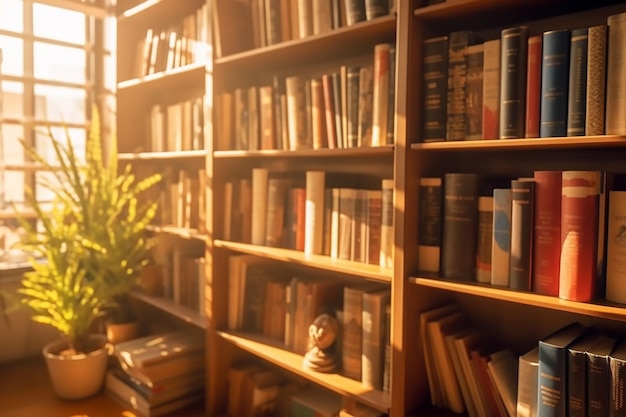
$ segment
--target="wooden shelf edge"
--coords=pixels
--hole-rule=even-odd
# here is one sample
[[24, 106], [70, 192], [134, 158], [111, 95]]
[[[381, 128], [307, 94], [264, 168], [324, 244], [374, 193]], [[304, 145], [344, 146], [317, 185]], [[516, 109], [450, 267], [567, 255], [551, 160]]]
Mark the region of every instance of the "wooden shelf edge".
[[317, 149], [289, 151], [285, 150], [260, 150], [256, 151], [234, 150], [229, 150], [215, 151], [212, 155], [217, 159], [240, 158], [260, 157], [258, 158], [287, 157], [300, 158], [304, 157], [308, 158], [313, 157], [327, 158], [328, 157], [351, 157], [374, 156], [389, 156], [393, 155], [394, 149], [394, 145], [384, 145], [386, 146], [374, 147], [331, 149]]
[[551, 138], [531, 138], [509, 139], [479, 140], [457, 141], [448, 141], [421, 143], [415, 143], [411, 144], [411, 149], [423, 151], [432, 150], [451, 150], [455, 151], [460, 150], [494, 150], [515, 148], [532, 150], [541, 149], [545, 150], [554, 149], [569, 148], [622, 147], [626, 146], [626, 136], [612, 135], [602, 135], [598, 136], [563, 137]]
[[159, 72], [154, 74], [150, 74], [140, 78], [134, 78], [118, 82], [117, 87], [117, 93], [131, 90], [148, 84], [153, 85], [157, 84], [157, 83], [172, 77], [182, 77], [188, 74], [200, 75], [195, 73], [203, 72], [203, 74], [206, 67], [205, 63], [194, 63]]
[[208, 319], [197, 312], [186, 307], [178, 305], [172, 301], [161, 297], [150, 296], [137, 291], [132, 291], [131, 296], [138, 300], [155, 307], [180, 319], [186, 322], [194, 325], [203, 329], [208, 329]]
[[388, 268], [381, 268], [380, 266], [342, 260], [334, 259], [327, 256], [317, 255], [306, 255], [302, 252], [293, 250], [255, 245], [243, 243], [220, 240], [214, 240], [213, 245], [217, 247], [284, 262], [290, 262], [319, 269], [359, 276], [387, 283], [391, 282], [393, 274], [392, 270]]
[[118, 154], [118, 160], [123, 161], [150, 161], [161, 160], [202, 159], [207, 156], [207, 150], [191, 150], [189, 151], [174, 151], [152, 152], [130, 152]]
[[607, 319], [626, 322], [626, 306], [617, 304], [612, 305], [608, 304], [590, 303], [579, 302], [564, 300], [553, 296], [549, 296], [503, 288], [499, 288], [483, 284], [473, 283], [466, 283], [442, 279], [418, 277], [410, 277], [409, 281], [415, 284], [427, 287], [440, 289], [487, 298], [520, 304], [528, 305], [562, 311], [566, 311], [579, 314]]
[[198, 229], [191, 229], [172, 226], [160, 226], [150, 225], [146, 228], [150, 231], [156, 233], [163, 233], [177, 236], [186, 239], [192, 239], [197, 240], [206, 241], [208, 237], [207, 235], [199, 232]]
[[377, 410], [385, 413], [389, 413], [389, 394], [385, 392], [366, 387], [359, 381], [334, 373], [321, 373], [302, 368], [302, 356], [282, 348], [268, 344], [258, 340], [253, 336], [229, 332], [217, 331], [218, 335], [236, 346], [288, 371], [344, 396], [351, 397]]

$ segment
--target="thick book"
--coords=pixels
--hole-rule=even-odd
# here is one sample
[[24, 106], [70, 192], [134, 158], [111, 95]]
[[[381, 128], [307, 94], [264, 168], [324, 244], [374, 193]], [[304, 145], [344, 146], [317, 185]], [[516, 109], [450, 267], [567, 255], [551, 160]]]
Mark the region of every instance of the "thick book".
[[609, 395], [608, 414], [609, 417], [621, 417], [626, 415], [626, 341], [620, 341], [611, 353], [609, 359], [609, 384], [608, 391]]
[[585, 116], [586, 136], [603, 135], [605, 131], [606, 91], [607, 44], [607, 25], [603, 24], [602, 25], [592, 26], [588, 28], [588, 40], [587, 69], [586, 73], [587, 77], [586, 105]]
[[584, 334], [587, 328], [576, 322], [564, 327], [541, 339], [538, 346], [539, 354], [538, 377], [538, 400], [537, 411], [539, 416], [552, 417], [566, 417], [568, 393], [567, 388], [567, 380], [568, 370], [567, 365], [568, 347]]
[[618, 341], [609, 335], [603, 334], [586, 353], [587, 357], [587, 383], [586, 390], [587, 400], [587, 407], [586, 412], [588, 417], [602, 417], [608, 415], [609, 401], [609, 390], [610, 372], [609, 367], [610, 355]]
[[538, 404], [538, 384], [539, 376], [538, 372], [539, 364], [539, 348], [537, 346], [529, 351], [519, 356], [518, 369], [517, 400], [516, 410], [519, 417], [536, 417]]
[[511, 230], [511, 188], [495, 188], [493, 191], [493, 218], [492, 235], [491, 276], [491, 284], [503, 287], [509, 287], [509, 281]]
[[360, 85], [360, 66], [351, 66], [346, 68], [346, 118], [347, 128], [346, 135], [344, 138], [344, 147], [351, 148], [355, 148], [359, 146], [359, 101], [360, 95], [359, 91]]
[[307, 112], [306, 87], [306, 79], [301, 76], [294, 75], [285, 78], [285, 88], [287, 100], [287, 108], [288, 136], [289, 150], [307, 149], [312, 148], [312, 141], [309, 134], [309, 128]]
[[367, 249], [365, 262], [369, 264], [378, 265], [380, 261], [381, 238], [382, 228], [382, 190], [367, 190], [367, 223], [366, 227], [367, 233]]
[[267, 219], [266, 212], [267, 212], [269, 181], [268, 177], [269, 173], [267, 169], [263, 168], [254, 168], [252, 171], [252, 190], [251, 227], [251, 243], [255, 245], [264, 245], [266, 237], [266, 223]]
[[501, 30], [501, 68], [508, 70], [502, 72], [501, 80], [500, 117], [500, 139], [521, 138], [525, 136], [525, 118], [526, 78], [528, 43], [528, 28], [524, 26], [518, 26]]
[[425, 177], [420, 179], [419, 194], [419, 234], [418, 238], [419, 244], [418, 254], [419, 264], [419, 270], [424, 272], [436, 274], [440, 273], [440, 268], [443, 222], [443, 179], [440, 177]]
[[372, 145], [372, 129], [373, 125], [372, 121], [373, 109], [373, 87], [374, 83], [373, 76], [373, 67], [370, 65], [360, 67], [359, 78], [359, 89], [358, 144], [359, 147], [367, 147]]
[[366, 11], [365, 4], [366, 0], [342, 0], [345, 2], [346, 24], [350, 26], [355, 24], [366, 20]]
[[532, 290], [539, 294], [558, 296], [559, 290], [559, 275], [561, 244], [561, 171], [534, 171], [535, 191], [533, 249]]
[[423, 119], [422, 124], [423, 128], [422, 137], [423, 142], [445, 141], [446, 137], [447, 111], [448, 65], [448, 37], [446, 36], [432, 38], [426, 39], [423, 44], [423, 70], [422, 74], [423, 92]]
[[442, 273], [445, 278], [466, 281], [475, 281], [477, 236], [478, 228], [478, 197], [479, 175], [471, 173], [446, 173], [444, 180], [443, 234], [442, 251]]
[[489, 40], [484, 42], [483, 61], [482, 105], [482, 139], [499, 139], [500, 99], [501, 55], [501, 38]]
[[586, 109], [588, 43], [588, 28], [573, 29], [571, 33], [570, 46], [569, 79], [568, 94], [567, 127], [567, 136], [582, 136], [586, 134], [586, 128], [585, 123], [586, 117], [585, 113]]
[[366, 20], [371, 20], [375, 18], [384, 16], [389, 14], [389, 0], [365, 0], [365, 6]]
[[380, 252], [379, 263], [382, 268], [393, 268], [394, 234], [394, 183], [392, 179], [382, 179], [382, 187], [381, 204], [382, 202], [381, 223]]
[[466, 377], [461, 362], [460, 353], [456, 346], [456, 340], [468, 336], [476, 331], [473, 327], [469, 327], [447, 335], [445, 336], [447, 350], [449, 350], [452, 363], [459, 385], [467, 413], [471, 417], [479, 417], [479, 415], [470, 388], [470, 383]]
[[361, 381], [364, 386], [378, 390], [382, 390], [383, 386], [385, 342], [384, 337], [384, 332], [386, 313], [386, 305], [390, 303], [391, 292], [389, 287], [378, 291], [368, 292], [363, 292], [362, 317], [362, 342]]
[[142, 337], [119, 343], [115, 345], [115, 354], [127, 367], [141, 368], [145, 368], [162, 363], [177, 357], [204, 350], [204, 338], [202, 333], [194, 330], [178, 330], [173, 332], [161, 333]]
[[567, 396], [566, 411], [568, 417], [583, 417], [587, 415], [587, 409], [588, 403], [587, 390], [589, 385], [588, 380], [587, 353], [591, 350], [593, 345], [602, 337], [602, 333], [593, 328], [589, 332], [568, 347], [567, 354], [567, 372], [566, 381], [568, 397]]
[[327, 148], [326, 128], [323, 85], [321, 78], [313, 78], [310, 83], [311, 107], [310, 113], [311, 123], [311, 141], [313, 149], [318, 149]]
[[322, 254], [323, 234], [323, 230], [325, 175], [325, 171], [306, 171], [306, 191], [305, 214], [305, 231], [304, 254]]
[[626, 88], [626, 73], [624, 69], [626, 65], [626, 11], [618, 14], [612, 15], [607, 18], [608, 33], [607, 54], [606, 97], [606, 134], [611, 135], [622, 135], [626, 134], [626, 118], [622, 117], [626, 110], [626, 96], [622, 93]]
[[476, 264], [476, 281], [483, 283], [491, 283], [492, 251], [493, 225], [493, 209], [494, 201], [493, 196], [480, 196], [478, 199], [478, 222]]
[[465, 140], [465, 126], [466, 108], [467, 66], [465, 57], [467, 47], [476, 42], [476, 37], [473, 32], [465, 30], [466, 31], [456, 31], [449, 34], [448, 51], [448, 64], [447, 115], [446, 138], [448, 141]]
[[387, 144], [387, 127], [389, 100], [390, 56], [391, 44], [387, 43], [383, 43], [375, 45], [374, 50], [373, 88], [372, 99], [372, 127], [371, 146], [381, 146]]
[[483, 76], [484, 46], [481, 42], [467, 47], [465, 54], [466, 65], [465, 114], [465, 140], [478, 140], [483, 138], [483, 127], [482, 125], [483, 119], [482, 115], [483, 111]]
[[540, 116], [541, 84], [542, 50], [542, 35], [533, 35], [528, 38], [527, 64], [526, 83], [526, 106], [525, 129], [525, 138], [535, 138], [539, 137]]
[[265, 240], [264, 245], [272, 247], [284, 247], [284, 231], [286, 199], [286, 194], [289, 184], [288, 180], [284, 178], [274, 177], [269, 177], [267, 184], [267, 205], [265, 209], [266, 216], [265, 225]]
[[607, 300], [624, 304], [626, 303], [626, 271], [623, 267], [626, 261], [626, 218], [626, 191], [620, 190], [610, 190], [609, 200], [607, 240], [606, 275], [606, 284], [605, 297]]
[[599, 202], [599, 194], [601, 183], [601, 173], [597, 171], [562, 171], [561, 227], [561, 239], [562, 245], [560, 262], [559, 297], [565, 299], [575, 301], [588, 302], [596, 298], [598, 285], [597, 263]]
[[535, 184], [532, 179], [520, 179], [511, 181], [511, 243], [509, 277], [509, 287], [513, 289], [531, 291], [532, 269], [532, 256], [534, 204]]
[[543, 43], [541, 84], [540, 137], [555, 137], [566, 136], [567, 132], [568, 75], [569, 69], [570, 31], [565, 29], [547, 31], [543, 33]]
[[487, 369], [505, 408], [509, 417], [516, 416], [516, 411], [518, 384], [518, 365], [519, 357], [509, 349], [502, 349], [491, 354], [487, 363]]

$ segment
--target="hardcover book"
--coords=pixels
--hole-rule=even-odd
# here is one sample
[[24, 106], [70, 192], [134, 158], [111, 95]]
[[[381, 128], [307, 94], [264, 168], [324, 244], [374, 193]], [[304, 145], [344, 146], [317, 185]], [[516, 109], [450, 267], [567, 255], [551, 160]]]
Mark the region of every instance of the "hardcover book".
[[566, 136], [567, 132], [568, 75], [569, 67], [570, 33], [567, 29], [543, 32], [543, 44], [541, 86], [540, 137], [553, 137]]
[[491, 284], [496, 286], [509, 287], [509, 281], [511, 230], [511, 188], [495, 188], [493, 191], [493, 220], [492, 253], [491, 258], [492, 262], [491, 275]]
[[419, 211], [419, 267], [420, 271], [438, 274], [440, 269], [443, 221], [443, 181], [441, 177], [420, 178], [420, 190], [419, 198], [420, 202]]
[[569, 72], [569, 80], [567, 122], [567, 136], [583, 136], [586, 132], [585, 120], [587, 83], [588, 32], [588, 28], [580, 28], [572, 31], [571, 38]]
[[525, 25], [501, 30], [501, 68], [508, 70], [502, 72], [501, 80], [500, 119], [500, 138], [504, 139], [525, 137], [525, 119], [526, 78], [528, 46], [528, 29]]
[[513, 289], [531, 291], [532, 260], [533, 225], [535, 184], [532, 179], [511, 180], [511, 244], [509, 278], [509, 287]]
[[447, 111], [448, 67], [448, 36], [442, 36], [425, 40], [423, 46], [424, 50], [423, 57], [423, 87], [424, 91], [423, 116], [423, 142], [445, 141], [446, 137]]

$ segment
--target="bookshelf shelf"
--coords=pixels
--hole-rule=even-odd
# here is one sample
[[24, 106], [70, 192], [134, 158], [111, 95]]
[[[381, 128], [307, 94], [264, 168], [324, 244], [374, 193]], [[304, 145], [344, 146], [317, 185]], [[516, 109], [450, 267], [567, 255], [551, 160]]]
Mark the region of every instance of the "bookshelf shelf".
[[393, 273], [392, 269], [382, 268], [376, 265], [372, 265], [336, 259], [332, 259], [326, 256], [314, 255], [306, 255], [301, 252], [293, 250], [261, 246], [215, 239], [213, 243], [215, 247], [227, 249], [237, 252], [254, 255], [266, 258], [315, 268], [330, 271], [346, 274], [357, 275], [364, 278], [382, 282], [390, 283]]
[[191, 151], [179, 151], [157, 152], [147, 152], [125, 153], [120, 153], [117, 158], [121, 161], [147, 161], [145, 162], [154, 161], [186, 161], [184, 162], [192, 161], [204, 164], [207, 152], [204, 150], [193, 150]]
[[172, 226], [160, 226], [150, 225], [146, 228], [151, 232], [168, 234], [180, 237], [186, 239], [192, 239], [196, 240], [205, 241], [209, 237], [205, 234], [200, 232], [196, 229], [191, 229]]
[[390, 145], [388, 146], [355, 148], [302, 150], [291, 151], [279, 150], [266, 150], [252, 151], [234, 150], [216, 151], [212, 154], [215, 159], [260, 158], [343, 158], [350, 157], [359, 158], [372, 156], [389, 157], [393, 157], [394, 147]]
[[535, 293], [518, 291], [473, 283], [464, 283], [441, 279], [437, 279], [418, 277], [410, 277], [409, 281], [420, 286], [441, 289], [449, 291], [520, 304], [529, 305], [555, 310], [566, 311], [573, 313], [600, 318], [626, 322], [626, 310], [624, 305], [614, 304], [614, 305], [594, 303], [586, 303], [564, 300], [556, 297], [541, 295]]
[[622, 148], [626, 147], [626, 137], [615, 135], [604, 135], [600, 136], [591, 136], [544, 138], [515, 139], [497, 140], [477, 140], [423, 143], [417, 143], [411, 144], [411, 149], [421, 151], [447, 151], [451, 150], [455, 151], [462, 150], [472, 151], [516, 149], [525, 150], [537, 150], [566, 149], [581, 148], [585, 149], [604, 148]]
[[207, 318], [192, 310], [186, 307], [178, 305], [170, 300], [160, 297], [150, 296], [136, 291], [131, 293], [132, 297], [154, 307], [155, 307], [169, 314], [195, 326], [205, 329], [208, 327]]
[[319, 62], [320, 56], [327, 60], [344, 57], [347, 50], [352, 55], [355, 50], [360, 50], [364, 53], [371, 53], [370, 45], [381, 42], [390, 41], [395, 38], [396, 16], [386, 16], [349, 26], [339, 28], [322, 34], [292, 40], [266, 47], [238, 53], [216, 59], [214, 63], [216, 71], [226, 75], [233, 71], [237, 72], [246, 71], [253, 67], [257, 71], [261, 71], [296, 65], [300, 66]]
[[145, 0], [143, 1], [127, 0], [119, 2], [117, 9], [117, 18], [118, 22], [126, 25], [131, 25], [140, 26], [170, 19], [176, 14], [182, 15], [196, 8], [203, 3], [203, 0], [189, 0], [185, 2], [181, 2], [177, 0]]
[[375, 409], [385, 413], [389, 411], [389, 394], [365, 387], [360, 382], [335, 373], [321, 373], [308, 370], [302, 367], [302, 356], [276, 346], [263, 340], [237, 333], [218, 331], [218, 336], [240, 348], [266, 360], [276, 365], [344, 396], [351, 397]]
[[166, 91], [180, 89], [188, 89], [204, 85], [205, 79], [206, 67], [204, 63], [194, 63], [138, 78], [134, 78], [122, 81], [117, 84], [118, 94], [126, 94], [130, 95], [143, 94], [156, 94], [161, 91]]

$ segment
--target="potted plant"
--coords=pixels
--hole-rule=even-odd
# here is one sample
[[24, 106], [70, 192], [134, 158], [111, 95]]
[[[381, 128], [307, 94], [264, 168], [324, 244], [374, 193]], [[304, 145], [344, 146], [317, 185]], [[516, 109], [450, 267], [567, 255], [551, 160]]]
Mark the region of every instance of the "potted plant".
[[[114, 306], [117, 300], [136, 286], [140, 269], [149, 262], [150, 250], [154, 242], [146, 237], [145, 230], [157, 212], [157, 204], [146, 192], [158, 183], [161, 177], [157, 173], [141, 180], [135, 177], [129, 165], [119, 171], [115, 137], [107, 144], [108, 152], [104, 152], [97, 108], [94, 107], [88, 139], [86, 144], [84, 162], [80, 161], [67, 129], [64, 139], [55, 138], [50, 128], [47, 135], [57, 160], [51, 164], [31, 146], [22, 142], [27, 155], [51, 174], [51, 178], [39, 181], [40, 185], [51, 191], [53, 198], [51, 205], [38, 202], [32, 190], [27, 190], [27, 202], [38, 215], [40, 226], [35, 225], [20, 217], [20, 222], [25, 231], [20, 246], [31, 255], [29, 261], [33, 269], [24, 275], [19, 293], [20, 303], [32, 311], [34, 320], [54, 327], [61, 333], [62, 339], [43, 348], [55, 393], [62, 398], [82, 398], [93, 394], [101, 389], [106, 369], [107, 355], [104, 337], [93, 337], [94, 322]], [[90, 360], [95, 362], [95, 369], [88, 369], [83, 362]]]

